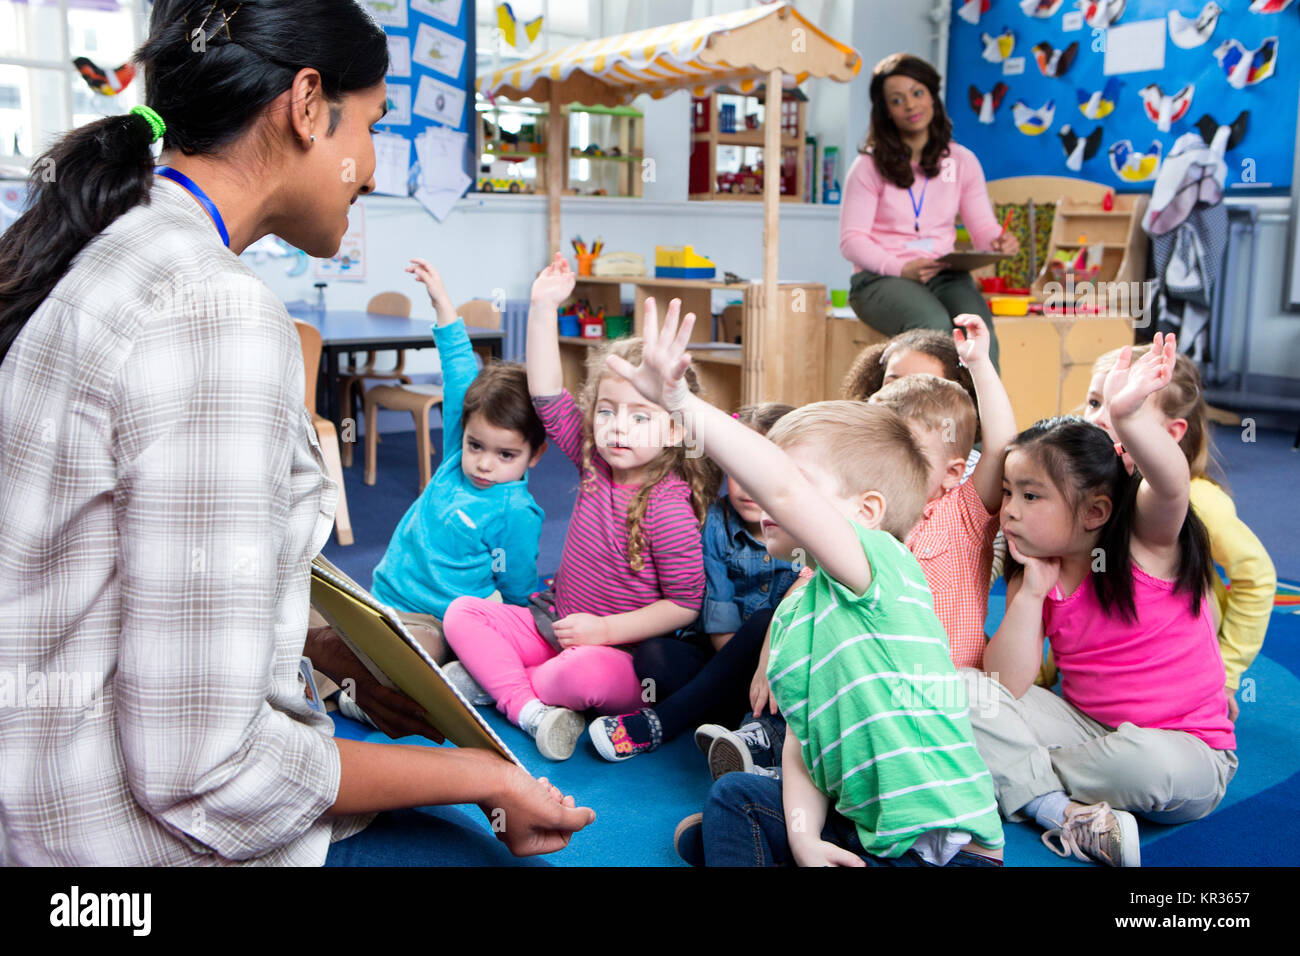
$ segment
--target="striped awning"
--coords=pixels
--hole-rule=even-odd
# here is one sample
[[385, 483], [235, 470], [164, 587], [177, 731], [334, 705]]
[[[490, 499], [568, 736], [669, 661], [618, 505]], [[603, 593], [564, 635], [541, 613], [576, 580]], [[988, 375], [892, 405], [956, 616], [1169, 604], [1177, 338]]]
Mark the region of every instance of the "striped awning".
[[779, 69], [796, 84], [814, 76], [846, 82], [859, 73], [862, 58], [854, 49], [825, 34], [786, 2], [581, 43], [540, 55], [479, 78], [478, 89], [486, 95], [517, 99], [528, 97], [541, 101], [578, 102], [611, 106], [623, 103], [643, 92], [657, 98], [684, 88], [699, 96], [723, 84], [748, 93], [763, 82], [771, 70]]

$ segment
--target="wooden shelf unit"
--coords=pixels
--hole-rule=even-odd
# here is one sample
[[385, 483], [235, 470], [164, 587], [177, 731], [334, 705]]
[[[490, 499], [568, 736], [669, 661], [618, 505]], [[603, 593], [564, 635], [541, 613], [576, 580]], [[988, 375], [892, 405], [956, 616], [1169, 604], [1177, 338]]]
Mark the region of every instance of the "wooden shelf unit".
[[[593, 309], [605, 308], [607, 314], [623, 314], [621, 287], [628, 284], [634, 288], [633, 335], [641, 334], [645, 298], [655, 297], [661, 317], [671, 298], [682, 300], [682, 315], [694, 311], [698, 319], [692, 334], [692, 362], [709, 402], [733, 412], [743, 404], [746, 380], [755, 375], [761, 382], [761, 400], [784, 401], [798, 406], [824, 398], [825, 306], [826, 286], [813, 283], [779, 283], [780, 314], [769, 320], [765, 313], [762, 283], [729, 283], [706, 280], [685, 280], [644, 277], [578, 277], [573, 297], [586, 299]], [[712, 296], [714, 291], [728, 291], [741, 297], [743, 329], [741, 347], [711, 340]], [[586, 360], [591, 348], [604, 344], [604, 340], [560, 337], [560, 348], [566, 388], [575, 396], [586, 376]]]
[[[746, 95], [721, 87], [705, 97], [697, 97], [693, 101], [689, 196], [693, 200], [757, 201], [762, 198], [762, 189], [753, 175], [736, 175], [733, 185], [723, 189], [717, 167], [717, 149], [728, 146], [764, 150], [767, 118], [755, 128], [744, 127], [745, 116], [736, 116], [736, 122], [742, 125], [729, 132], [721, 131], [719, 96], [741, 99], [741, 109], [748, 113], [751, 101], [761, 105], [766, 89], [761, 86]], [[798, 88], [783, 90], [780, 145], [780, 178], [782, 185], [789, 184], [791, 191], [781, 189], [781, 201], [803, 203], [808, 172], [805, 146], [806, 126], [806, 97]], [[765, 154], [762, 161], [764, 177], [773, 164]]]

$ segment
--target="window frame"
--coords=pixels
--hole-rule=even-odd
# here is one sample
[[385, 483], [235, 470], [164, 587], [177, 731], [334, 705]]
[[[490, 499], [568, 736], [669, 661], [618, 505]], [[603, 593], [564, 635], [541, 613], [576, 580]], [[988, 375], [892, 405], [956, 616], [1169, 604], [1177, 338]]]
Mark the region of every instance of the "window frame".
[[[59, 43], [60, 59], [54, 60], [0, 54], [0, 67], [16, 67], [22, 69], [56, 71], [64, 75], [66, 81], [59, 85], [58, 108], [60, 112], [57, 125], [61, 136], [74, 128], [75, 104], [73, 79], [80, 80], [81, 76], [73, 63], [71, 35], [72, 29], [69, 19], [72, 8], [70, 0], [58, 0]], [[146, 0], [117, 0], [129, 15], [131, 26], [132, 52], [139, 49], [146, 37]], [[44, 151], [41, 144], [33, 138], [33, 155], [16, 154], [4, 156], [3, 161], [13, 166], [29, 168]], [[50, 109], [52, 104], [46, 101], [32, 104], [33, 117], [38, 110]], [[28, 0], [29, 4], [35, 5], [39, 0]]]

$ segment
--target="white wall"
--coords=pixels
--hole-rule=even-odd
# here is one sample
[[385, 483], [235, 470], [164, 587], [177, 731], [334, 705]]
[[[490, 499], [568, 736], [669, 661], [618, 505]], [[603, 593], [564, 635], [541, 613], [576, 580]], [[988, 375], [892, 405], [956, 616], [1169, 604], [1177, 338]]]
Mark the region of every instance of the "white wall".
[[[412, 200], [376, 197], [363, 200], [367, 210], [368, 276], [364, 283], [331, 283], [327, 299], [331, 308], [362, 308], [373, 293], [394, 289], [411, 292], [418, 316], [432, 318], [432, 310], [403, 268], [413, 254], [428, 258], [440, 268], [454, 300], [490, 296], [499, 288], [507, 298], [526, 298], [532, 277], [547, 259], [545, 198], [471, 194], [440, 224]], [[603, 237], [609, 250], [631, 250], [651, 258], [655, 245], [693, 245], [720, 267], [749, 278], [761, 275], [761, 204], [686, 202], [690, 99], [683, 91], [657, 101], [642, 96], [635, 104], [646, 113], [646, 151], [656, 162], [654, 181], [644, 183], [644, 201], [569, 197], [563, 201], [563, 236]], [[809, 83], [811, 131], [842, 146], [841, 176], [865, 137], [870, 111], [868, 88], [871, 67], [888, 54], [902, 49], [935, 61], [940, 53], [929, 1], [912, 0], [796, 0], [800, 12], [838, 39], [847, 39], [863, 56], [863, 69], [853, 84]], [[1260, 198], [1261, 210], [1250, 362], [1251, 373], [1300, 379], [1300, 314], [1285, 311], [1282, 304], [1290, 214], [1289, 200]], [[851, 269], [838, 252], [838, 207], [783, 205], [781, 212], [780, 278], [819, 281], [831, 288], [846, 288]], [[634, 0], [619, 23], [606, 7], [605, 29], [636, 29], [749, 6], [746, 0], [673, 0], [651, 3]], [[313, 277], [286, 278], [282, 262], [272, 261], [255, 268], [284, 299], [311, 298]], [[411, 354], [410, 365], [417, 372], [435, 369], [433, 351]], [[1240, 368], [1244, 301], [1238, 301], [1234, 360]]]

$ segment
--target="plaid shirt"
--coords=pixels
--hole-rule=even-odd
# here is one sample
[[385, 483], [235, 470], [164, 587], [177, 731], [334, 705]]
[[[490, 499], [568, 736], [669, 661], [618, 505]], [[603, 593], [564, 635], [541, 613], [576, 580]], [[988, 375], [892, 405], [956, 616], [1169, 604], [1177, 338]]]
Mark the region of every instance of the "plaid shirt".
[[305, 410], [300, 342], [282, 305], [262, 282], [221, 244], [211, 221], [178, 185], [158, 179], [149, 205], [133, 208], [87, 246], [25, 327], [0, 367], [0, 861], [12, 864], [321, 864], [332, 836], [356, 832], [358, 820], [321, 818], [337, 795], [341, 771], [329, 718], [309, 708], [298, 673], [309, 612], [309, 562], [329, 535], [337, 490], [322, 474], [321, 454]]
[[998, 513], [988, 513], [972, 481], [967, 480], [925, 507], [922, 518], [908, 535], [905, 543], [918, 560], [933, 594], [935, 612], [948, 634], [952, 661], [957, 668], [981, 666], [986, 640], [984, 632], [993, 563], [993, 541], [999, 529]]

